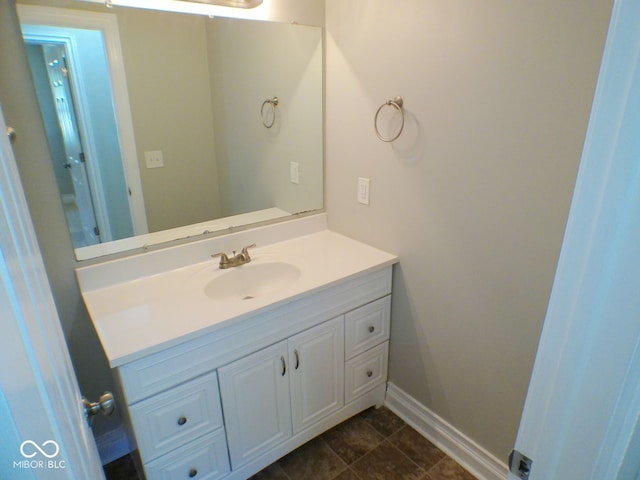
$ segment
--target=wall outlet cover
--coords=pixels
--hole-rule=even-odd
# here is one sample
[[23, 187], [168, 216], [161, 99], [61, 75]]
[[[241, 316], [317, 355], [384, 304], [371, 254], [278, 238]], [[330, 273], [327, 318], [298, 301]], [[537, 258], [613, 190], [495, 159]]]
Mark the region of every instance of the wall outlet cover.
[[362, 204], [369, 205], [370, 201], [370, 179], [366, 178], [359, 177], [358, 180], [357, 198], [358, 202]]

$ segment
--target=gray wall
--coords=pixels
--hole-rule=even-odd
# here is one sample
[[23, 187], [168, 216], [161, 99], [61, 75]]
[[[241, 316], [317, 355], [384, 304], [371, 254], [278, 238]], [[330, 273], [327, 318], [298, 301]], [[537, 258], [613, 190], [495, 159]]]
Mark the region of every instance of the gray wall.
[[[330, 228], [400, 255], [400, 265], [395, 269], [390, 359], [390, 380], [503, 461], [513, 445], [553, 279], [594, 92], [612, 1], [541, 0], [536, 2], [443, 0], [327, 0], [326, 203]], [[372, 127], [377, 106], [396, 95], [404, 96], [407, 123], [400, 139], [391, 145], [377, 140]], [[357, 176], [371, 178], [371, 205], [356, 203]], [[385, 112], [381, 130], [389, 123]]]
[[[206, 34], [207, 17], [194, 15], [169, 13], [138, 9], [117, 9], [117, 16], [132, 117], [149, 232], [155, 232], [221, 217], [218, 187], [218, 176], [215, 159], [214, 128], [209, 79]], [[147, 169], [145, 163], [145, 151], [163, 151], [164, 168]]]

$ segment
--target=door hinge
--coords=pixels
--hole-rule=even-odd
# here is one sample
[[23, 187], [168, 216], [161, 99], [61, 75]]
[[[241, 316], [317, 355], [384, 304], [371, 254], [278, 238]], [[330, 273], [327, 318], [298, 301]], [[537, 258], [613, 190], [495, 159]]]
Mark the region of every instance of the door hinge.
[[509, 456], [509, 471], [513, 474], [518, 478], [522, 480], [528, 480], [530, 474], [533, 461], [528, 457], [516, 450], [512, 450]]
[[100, 230], [98, 226], [95, 226], [94, 229], [94, 233], [98, 238], [100, 235]]
[[84, 152], [80, 152], [79, 155], [79, 159], [81, 163], [85, 163], [86, 161]]

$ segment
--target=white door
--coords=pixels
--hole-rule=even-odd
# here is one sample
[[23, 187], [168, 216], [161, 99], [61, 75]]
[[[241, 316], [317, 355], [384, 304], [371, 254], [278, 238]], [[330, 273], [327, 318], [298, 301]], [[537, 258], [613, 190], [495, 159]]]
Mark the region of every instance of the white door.
[[344, 404], [344, 317], [342, 316], [289, 338], [288, 342], [289, 348], [291, 399], [294, 434], [299, 432], [341, 408]]
[[79, 390], [53, 300], [8, 137], [4, 117], [0, 111], [0, 216], [0, 366], [0, 479], [100, 479], [104, 477], [93, 436], [86, 420]]
[[[639, 477], [640, 459], [639, 423], [640, 417], [640, 28], [640, 3], [636, 0], [616, 0], [611, 21], [582, 158], [556, 275], [527, 397], [514, 449], [532, 459], [529, 480], [633, 480]], [[509, 473], [509, 480], [528, 477], [523, 474]]]
[[287, 344], [285, 340], [234, 362], [219, 369], [219, 381], [232, 469], [236, 469], [292, 436], [289, 385], [289, 364], [287, 360]]

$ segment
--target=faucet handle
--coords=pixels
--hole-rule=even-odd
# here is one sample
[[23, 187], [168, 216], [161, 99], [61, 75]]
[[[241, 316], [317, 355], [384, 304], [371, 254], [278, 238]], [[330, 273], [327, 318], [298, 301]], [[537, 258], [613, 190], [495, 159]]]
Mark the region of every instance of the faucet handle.
[[256, 244], [254, 243], [250, 245], [242, 248], [241, 254], [244, 256], [246, 261], [250, 261], [251, 258], [248, 251], [249, 248], [253, 248], [256, 247]]
[[228, 264], [230, 260], [229, 259], [226, 253], [222, 252], [218, 252], [220, 253], [212, 254], [211, 257], [213, 258], [220, 257], [220, 267], [223, 268]]

